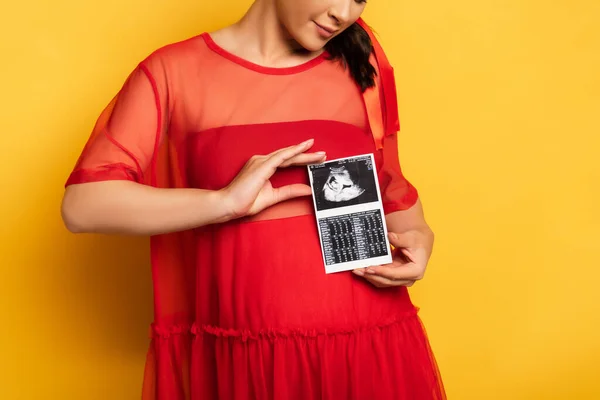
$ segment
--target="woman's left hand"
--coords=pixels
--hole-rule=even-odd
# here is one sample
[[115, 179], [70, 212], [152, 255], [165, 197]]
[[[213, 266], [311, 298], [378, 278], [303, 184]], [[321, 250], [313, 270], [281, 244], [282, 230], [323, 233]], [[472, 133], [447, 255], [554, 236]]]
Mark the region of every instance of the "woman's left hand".
[[410, 287], [417, 281], [423, 279], [429, 258], [429, 255], [425, 247], [419, 246], [419, 231], [409, 231], [401, 234], [391, 233], [388, 235], [390, 242], [395, 248], [393, 252], [393, 261], [389, 264], [353, 270], [355, 274], [364, 278], [376, 287], [392, 287], [403, 286]]

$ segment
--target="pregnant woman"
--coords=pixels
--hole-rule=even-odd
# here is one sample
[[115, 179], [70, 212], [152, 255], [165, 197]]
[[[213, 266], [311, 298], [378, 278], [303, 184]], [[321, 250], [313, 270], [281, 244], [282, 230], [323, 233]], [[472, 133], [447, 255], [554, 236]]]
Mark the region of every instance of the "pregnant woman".
[[[231, 26], [161, 47], [139, 63], [100, 117], [66, 185], [62, 211], [66, 226], [74, 232], [150, 235], [154, 297], [154, 319], [143, 390], [144, 400], [214, 399], [357, 400], [428, 400], [445, 398], [441, 380], [423, 328], [406, 288], [422, 278], [432, 249], [433, 235], [425, 221], [416, 190], [403, 176], [398, 162], [396, 101], [393, 73], [377, 41], [360, 17], [366, 2], [354, 0], [256, 0], [241, 20]], [[307, 164], [374, 152], [390, 239], [396, 250], [393, 264], [325, 275], [306, 169]], [[402, 255], [410, 251], [412, 261]]]

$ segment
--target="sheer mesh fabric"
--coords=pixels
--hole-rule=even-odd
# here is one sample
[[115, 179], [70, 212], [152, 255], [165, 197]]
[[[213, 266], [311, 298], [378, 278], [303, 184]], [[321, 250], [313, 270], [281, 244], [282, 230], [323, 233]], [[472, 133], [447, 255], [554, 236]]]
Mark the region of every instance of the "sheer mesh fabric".
[[[444, 397], [439, 376], [422, 327], [405, 288], [380, 291], [348, 274], [325, 277], [310, 197], [277, 204], [254, 217], [151, 238], [154, 312], [143, 399], [259, 398], [306, 399], [321, 398], [440, 399]], [[300, 66], [289, 68], [269, 68], [250, 63], [220, 48], [207, 33], [161, 48], [142, 61], [128, 77], [121, 90], [102, 113], [66, 185], [112, 180], [129, 180], [161, 188], [201, 188], [216, 191], [229, 183], [253, 154], [264, 154], [314, 137], [313, 151], [326, 150], [330, 159], [374, 152], [385, 213], [408, 209], [417, 202], [417, 191], [404, 176], [399, 164], [396, 132], [386, 132], [379, 147], [373, 134], [362, 94], [345, 69], [324, 54]], [[309, 183], [305, 166], [279, 170], [271, 180], [275, 187], [298, 182]], [[365, 372], [348, 366], [366, 362], [379, 372], [365, 379]], [[355, 379], [366, 381], [363, 386], [344, 384]], [[382, 96], [385, 82], [378, 81], [377, 89]], [[400, 375], [409, 388], [397, 386]], [[375, 366], [389, 365], [390, 370], [379, 371]], [[285, 373], [281, 360], [289, 360]], [[295, 378], [303, 381], [301, 392]], [[333, 379], [324, 376], [329, 370]]]
[[145, 66], [140, 66], [130, 75], [119, 93], [110, 103], [101, 115], [67, 184], [116, 179], [130, 180], [142, 183], [151, 183], [146, 177], [150, 177], [147, 170], [153, 163], [153, 158], [159, 138], [158, 120], [165, 111], [158, 108], [153, 83], [153, 78]]
[[[161, 187], [189, 187], [185, 170], [180, 161], [181, 156], [179, 146], [192, 135], [216, 128], [283, 122], [313, 120], [330, 120], [349, 124], [364, 130], [369, 130], [365, 107], [357, 87], [340, 64], [327, 61], [326, 53], [301, 66], [290, 68], [271, 68], [259, 66], [238, 58], [217, 46], [208, 33], [158, 50], [141, 63], [130, 75], [120, 91], [100, 116], [88, 142], [67, 184], [113, 179], [126, 179]], [[382, 195], [388, 211], [406, 209], [416, 200], [416, 189], [403, 177], [397, 157], [397, 140], [394, 134], [385, 137], [383, 150], [372, 149], [382, 162], [384, 153], [386, 162], [382, 164]], [[256, 219], [291, 216], [311, 212], [310, 208], [290, 202], [266, 212]], [[386, 186], [393, 181], [396, 191], [389, 193]], [[405, 189], [398, 191], [399, 185]]]

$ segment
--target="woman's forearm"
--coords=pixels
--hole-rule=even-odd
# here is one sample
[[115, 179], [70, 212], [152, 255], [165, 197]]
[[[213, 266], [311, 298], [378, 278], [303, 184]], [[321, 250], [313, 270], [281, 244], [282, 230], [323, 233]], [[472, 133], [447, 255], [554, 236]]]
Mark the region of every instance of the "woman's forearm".
[[424, 214], [421, 202], [419, 200], [414, 206], [407, 210], [393, 212], [386, 215], [386, 222], [388, 231], [399, 235], [408, 236], [414, 247], [424, 248], [429, 256], [431, 255], [434, 243], [434, 234], [424, 218]]
[[231, 216], [222, 192], [196, 189], [159, 189], [128, 181], [107, 181], [72, 185], [67, 188], [62, 205], [62, 217], [67, 228], [73, 233], [93, 233], [143, 235], [154, 235], [186, 230], [210, 224], [228, 221]]

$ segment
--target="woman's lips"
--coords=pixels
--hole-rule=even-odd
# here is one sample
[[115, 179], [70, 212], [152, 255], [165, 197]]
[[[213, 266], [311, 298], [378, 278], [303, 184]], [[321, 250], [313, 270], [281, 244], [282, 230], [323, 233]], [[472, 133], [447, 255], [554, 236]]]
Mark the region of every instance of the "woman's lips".
[[337, 30], [329, 27], [323, 26], [315, 22], [316, 28], [317, 26], [317, 31], [320, 36], [327, 39], [332, 37]]

